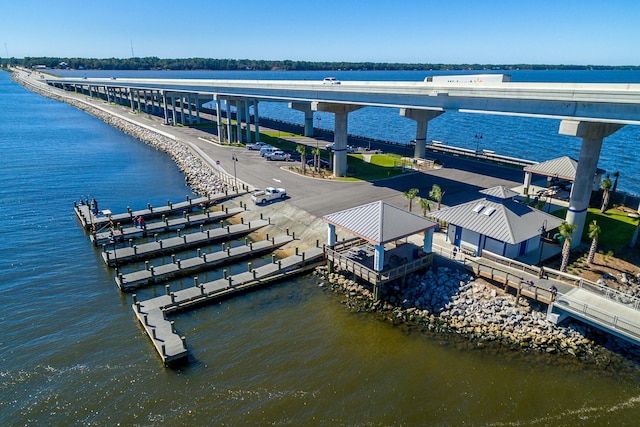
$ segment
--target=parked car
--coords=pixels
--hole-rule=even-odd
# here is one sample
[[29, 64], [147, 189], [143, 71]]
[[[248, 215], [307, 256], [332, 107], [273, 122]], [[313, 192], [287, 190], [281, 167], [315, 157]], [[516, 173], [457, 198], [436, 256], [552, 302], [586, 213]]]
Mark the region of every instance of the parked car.
[[278, 151], [269, 152], [264, 156], [267, 160], [272, 161], [292, 161], [291, 156], [290, 154], [280, 150], [276, 150]]
[[[346, 149], [347, 153], [354, 153], [356, 150], [353, 146], [349, 145], [347, 145]], [[335, 146], [335, 143], [329, 143], [331, 144], [327, 144], [325, 148], [330, 151], [334, 150]]]
[[254, 192], [251, 197], [254, 203], [258, 204], [259, 203], [265, 203], [272, 200], [286, 198], [286, 190], [283, 188], [268, 187], [263, 190], [259, 190]]
[[260, 156], [264, 157], [267, 154], [273, 152], [280, 150], [279, 149], [270, 145], [266, 146], [263, 146], [260, 150]]
[[342, 84], [341, 83], [341, 82], [335, 78], [333, 77], [327, 77], [323, 79], [323, 84], [336, 85]]
[[266, 142], [259, 142], [261, 141], [251, 144], [247, 144], [246, 147], [249, 150], [259, 151], [262, 147], [267, 146], [269, 146], [269, 144], [264, 143]]

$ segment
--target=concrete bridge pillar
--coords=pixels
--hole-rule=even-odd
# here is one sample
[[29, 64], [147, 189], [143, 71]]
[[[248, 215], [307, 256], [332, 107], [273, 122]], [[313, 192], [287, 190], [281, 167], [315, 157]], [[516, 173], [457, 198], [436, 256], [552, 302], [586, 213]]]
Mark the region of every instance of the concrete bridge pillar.
[[227, 136], [227, 143], [231, 143], [234, 142], [232, 137], [232, 133], [231, 112], [231, 102], [229, 98], [225, 98], [226, 114], [227, 124], [226, 128]]
[[560, 123], [559, 134], [573, 136], [582, 138], [582, 144], [577, 166], [576, 175], [571, 194], [566, 218], [567, 222], [576, 226], [572, 239], [572, 247], [578, 246], [583, 232], [587, 211], [592, 190], [603, 139], [609, 136], [624, 126], [620, 124], [591, 122], [586, 122], [574, 120], [564, 120]]
[[414, 155], [415, 158], [425, 158], [426, 150], [426, 140], [428, 125], [428, 121], [433, 119], [444, 113], [444, 110], [426, 110], [406, 108], [400, 108], [400, 115], [407, 118], [408, 118], [417, 122], [416, 127], [416, 133]]
[[342, 177], [346, 175], [347, 167], [347, 151], [348, 129], [348, 114], [363, 107], [364, 106], [349, 104], [337, 104], [317, 102], [313, 102], [311, 106], [313, 111], [321, 111], [334, 113], [335, 117], [334, 140], [333, 171], [334, 177]]
[[248, 99], [244, 99], [246, 100], [243, 100], [244, 112], [245, 126], [246, 124], [245, 133], [245, 137], [246, 143], [252, 143], [251, 130], [250, 122], [251, 124], [250, 107], [250, 102]]
[[216, 118], [217, 130], [219, 144], [224, 142], [223, 128], [222, 126], [221, 103], [221, 99], [217, 96], [219, 95], [215, 94], [214, 97], [216, 108]]
[[195, 97], [196, 116], [196, 123], [199, 124], [201, 123], [200, 110], [200, 101], [199, 96], [196, 92]]
[[313, 120], [313, 112], [312, 107], [310, 102], [291, 102], [288, 104], [288, 108], [303, 112], [304, 114], [304, 137], [314, 137]]
[[327, 237], [327, 243], [328, 247], [332, 248], [335, 246], [337, 238], [335, 225], [327, 223], [328, 228], [327, 231], [328, 232]]
[[129, 92], [129, 96], [131, 111], [134, 112], [135, 112], [135, 106], [134, 93], [135, 93], [134, 89], [130, 89]]
[[427, 253], [431, 253], [433, 251], [432, 246], [433, 244], [434, 228], [432, 228], [425, 231], [423, 242], [423, 252]]
[[168, 114], [167, 97], [166, 93], [163, 91], [160, 92], [162, 99], [162, 107], [163, 111], [164, 123], [166, 125], [168, 125]]
[[384, 268], [384, 245], [376, 245], [375, 247], [374, 260], [374, 270], [377, 272], [381, 272]]
[[172, 93], [171, 95], [172, 115], [172, 122], [175, 127], [175, 125], [178, 119], [177, 115], [176, 106], [176, 93]]
[[259, 101], [256, 99], [253, 100], [254, 112], [254, 126], [255, 142], [259, 142], [260, 141], [259, 122], [259, 118], [258, 105]]

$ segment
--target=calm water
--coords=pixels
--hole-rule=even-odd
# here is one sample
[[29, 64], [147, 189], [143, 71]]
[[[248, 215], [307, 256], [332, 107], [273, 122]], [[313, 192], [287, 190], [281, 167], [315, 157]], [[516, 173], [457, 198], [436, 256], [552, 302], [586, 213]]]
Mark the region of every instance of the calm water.
[[[71, 202], [89, 194], [114, 211], [179, 200], [190, 194], [177, 167], [167, 157], [68, 105], [42, 98], [11, 82], [7, 73], [0, 73], [0, 146], [2, 150], [0, 208], [0, 425], [370, 425], [635, 425], [640, 414], [640, 372], [633, 370], [596, 369], [553, 357], [472, 348], [454, 338], [435, 336], [388, 326], [369, 315], [349, 313], [336, 297], [317, 286], [313, 277], [305, 277], [174, 317], [178, 331], [186, 336], [194, 361], [179, 371], [164, 369], [130, 309], [130, 298], [119, 293], [109, 272], [74, 217]], [[138, 293], [144, 298], [164, 291], [151, 289]]]

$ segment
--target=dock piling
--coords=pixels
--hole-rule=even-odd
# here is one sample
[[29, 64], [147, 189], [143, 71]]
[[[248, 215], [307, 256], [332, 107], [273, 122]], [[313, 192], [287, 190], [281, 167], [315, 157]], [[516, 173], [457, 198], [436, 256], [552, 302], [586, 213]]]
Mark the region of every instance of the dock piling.
[[194, 286], [197, 287], [199, 286], [198, 280], [198, 276], [194, 276]]
[[271, 255], [272, 261], [272, 263], [275, 264], [276, 260], [276, 255], [274, 254]]
[[253, 271], [253, 266], [252, 262], [248, 262], [248, 270], [249, 272]]
[[223, 278], [226, 279], [228, 278], [227, 273], [227, 269], [223, 269]]

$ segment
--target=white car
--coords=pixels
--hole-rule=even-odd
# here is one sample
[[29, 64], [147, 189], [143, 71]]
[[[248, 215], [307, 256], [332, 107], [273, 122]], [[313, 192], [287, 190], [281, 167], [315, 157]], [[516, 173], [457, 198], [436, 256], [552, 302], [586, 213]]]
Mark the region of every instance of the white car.
[[340, 81], [333, 77], [327, 77], [323, 79], [323, 84], [334, 85], [338, 85], [342, 83]]
[[277, 199], [282, 199], [286, 197], [286, 190], [283, 188], [268, 187], [263, 190], [259, 190], [254, 192], [251, 197], [254, 203], [258, 204], [261, 203], [263, 204], [269, 201]]
[[263, 142], [257, 142], [253, 144], [247, 144], [246, 147], [249, 150], [259, 151], [262, 147], [267, 146], [269, 145]]
[[[347, 145], [346, 149], [347, 153], [353, 153], [356, 151], [354, 147], [350, 145]], [[333, 151], [335, 148], [335, 143], [329, 143], [331, 144], [327, 144], [325, 148], [330, 151]]]
[[280, 150], [277, 151], [270, 152], [266, 154], [265, 155], [266, 160], [272, 161], [276, 160], [283, 161], [290, 161], [291, 159], [291, 155]]

